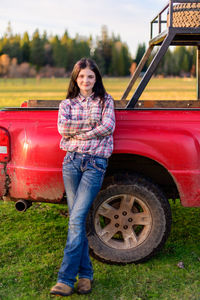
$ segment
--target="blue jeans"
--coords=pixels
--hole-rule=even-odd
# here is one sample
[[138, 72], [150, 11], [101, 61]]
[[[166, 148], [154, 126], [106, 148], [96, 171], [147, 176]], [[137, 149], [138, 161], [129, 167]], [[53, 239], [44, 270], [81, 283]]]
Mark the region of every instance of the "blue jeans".
[[86, 230], [85, 226], [87, 215], [91, 206], [101, 187], [106, 169], [107, 165], [107, 158], [92, 156], [88, 154], [82, 154], [74, 152], [68, 152], [64, 158], [63, 167], [63, 178], [66, 192], [69, 211], [70, 216], [69, 221], [67, 241], [64, 251], [64, 256], [58, 275], [58, 282], [61, 282], [73, 287], [76, 280], [77, 275], [81, 278], [87, 278], [91, 280], [93, 279], [93, 271], [91, 262], [89, 256], [89, 252], [88, 241], [86, 235]]

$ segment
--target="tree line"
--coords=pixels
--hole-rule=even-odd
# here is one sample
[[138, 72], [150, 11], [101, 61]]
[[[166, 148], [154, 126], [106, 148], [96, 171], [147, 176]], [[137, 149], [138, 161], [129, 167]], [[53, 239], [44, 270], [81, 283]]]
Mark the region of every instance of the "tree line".
[[[166, 53], [161, 60], [155, 72], [155, 75], [172, 76], [195, 76], [196, 72], [196, 47], [191, 46], [185, 47], [187, 46], [178, 46], [174, 47], [174, 46], [168, 49]], [[136, 65], [139, 63], [142, 57], [146, 50], [146, 47], [144, 43], [138, 45], [137, 51], [135, 59]], [[144, 67], [142, 71], [146, 71], [152, 60], [158, 50], [159, 49], [154, 49], [156, 50], [153, 50], [148, 61]]]
[[60, 38], [58, 35], [52, 36], [48, 36], [46, 32], [41, 35], [37, 29], [31, 39], [27, 31], [22, 35], [12, 33], [12, 29], [9, 23], [5, 34], [0, 40], [0, 76], [12, 75], [12, 73], [18, 73], [34, 75], [38, 72], [46, 72], [61, 75], [68, 75], [71, 71], [75, 62], [83, 57], [90, 57], [94, 59], [100, 67], [102, 74], [110, 76], [125, 76], [130, 74], [129, 70], [132, 61], [127, 44], [122, 42], [120, 36], [115, 36], [113, 33], [110, 37], [106, 26], [102, 26], [101, 36], [95, 40], [91, 37], [83, 37], [77, 34], [74, 39], [70, 37], [66, 30]]
[[[138, 45], [135, 57], [131, 57], [127, 44], [121, 41], [120, 36], [110, 35], [106, 26], [102, 26], [101, 35], [95, 39], [91, 36], [87, 37], [83, 37], [77, 34], [73, 39], [66, 30], [60, 38], [58, 35], [52, 36], [48, 36], [46, 32], [41, 35], [37, 29], [31, 38], [27, 31], [22, 35], [12, 33], [12, 29], [9, 23], [6, 31], [0, 41], [0, 77], [33, 77], [38, 74], [44, 77], [49, 77], [53, 76], [60, 77], [67, 76], [71, 73], [74, 63], [82, 57], [90, 57], [97, 62], [103, 75], [112, 76], [127, 76], [134, 71], [146, 50], [146, 44], [142, 43]], [[195, 76], [196, 56], [196, 51], [195, 47], [177, 46], [169, 49], [161, 61], [154, 75], [173, 76]], [[144, 67], [143, 71], [146, 71], [152, 60], [157, 50], [154, 50], [148, 61]]]

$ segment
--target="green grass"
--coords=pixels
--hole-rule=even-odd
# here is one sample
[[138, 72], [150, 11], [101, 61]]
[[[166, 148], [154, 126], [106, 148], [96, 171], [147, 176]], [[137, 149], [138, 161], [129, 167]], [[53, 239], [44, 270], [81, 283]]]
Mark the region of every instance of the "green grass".
[[[158, 255], [147, 262], [142, 264], [128, 264], [124, 266], [104, 264], [93, 259], [94, 272], [95, 280], [92, 294], [83, 296], [73, 295], [67, 298], [74, 299], [115, 300], [177, 299], [186, 300], [191, 299], [196, 300], [200, 300], [200, 287], [199, 283], [200, 273], [200, 233], [199, 228], [200, 222], [199, 218], [200, 208], [183, 208], [177, 200], [176, 204], [171, 203], [173, 217], [172, 232], [165, 246]], [[64, 205], [42, 204], [35, 204], [24, 213], [17, 212], [14, 207], [14, 203], [4, 202], [0, 202], [0, 218], [1, 222], [0, 239], [0, 299], [4, 300], [33, 300], [50, 299], [55, 298], [49, 295], [50, 288], [56, 283], [57, 273], [62, 259], [64, 246], [66, 241], [68, 219], [61, 213], [68, 208]], [[184, 269], [178, 267], [177, 265], [181, 260], [184, 264]]]
[[[0, 78], [0, 107], [13, 106], [19, 106], [24, 101], [30, 99], [34, 100], [38, 99], [47, 100], [60, 100], [65, 99], [67, 87], [68, 87], [69, 79], [60, 78], [42, 79], [4, 79]], [[196, 79], [192, 78], [152, 78], [141, 97], [141, 100], [196, 100]], [[129, 78], [103, 78], [107, 91], [117, 100], [121, 99], [123, 93], [129, 82]], [[128, 98], [132, 96], [134, 90], [137, 86], [139, 81], [138, 81], [131, 92]]]

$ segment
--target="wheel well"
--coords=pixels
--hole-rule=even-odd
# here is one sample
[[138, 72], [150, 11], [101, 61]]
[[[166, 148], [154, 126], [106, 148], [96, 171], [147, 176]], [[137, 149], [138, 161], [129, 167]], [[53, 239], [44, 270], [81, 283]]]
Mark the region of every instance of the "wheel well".
[[175, 199], [180, 197], [175, 183], [172, 177], [168, 171], [161, 165], [157, 162], [149, 158], [137, 155], [129, 154], [113, 154], [109, 159], [109, 163], [106, 174], [105, 178], [105, 182], [106, 186], [106, 178], [111, 178], [114, 174], [121, 173], [122, 175], [126, 173], [136, 173], [141, 175], [146, 178], [148, 178], [155, 184], [159, 185], [169, 200], [169, 198]]

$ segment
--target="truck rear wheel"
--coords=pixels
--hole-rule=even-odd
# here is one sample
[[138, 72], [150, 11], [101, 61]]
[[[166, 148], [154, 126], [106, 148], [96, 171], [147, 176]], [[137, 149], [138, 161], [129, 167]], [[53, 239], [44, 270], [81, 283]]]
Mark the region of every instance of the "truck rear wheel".
[[93, 204], [93, 206], [89, 214], [87, 223], [88, 239], [92, 255], [98, 259], [110, 263], [122, 263], [141, 262], [146, 260], [153, 256], [164, 244], [169, 234], [171, 225], [171, 212], [169, 203], [159, 188], [147, 180], [138, 176], [133, 176], [120, 182], [109, 186], [100, 192]]

